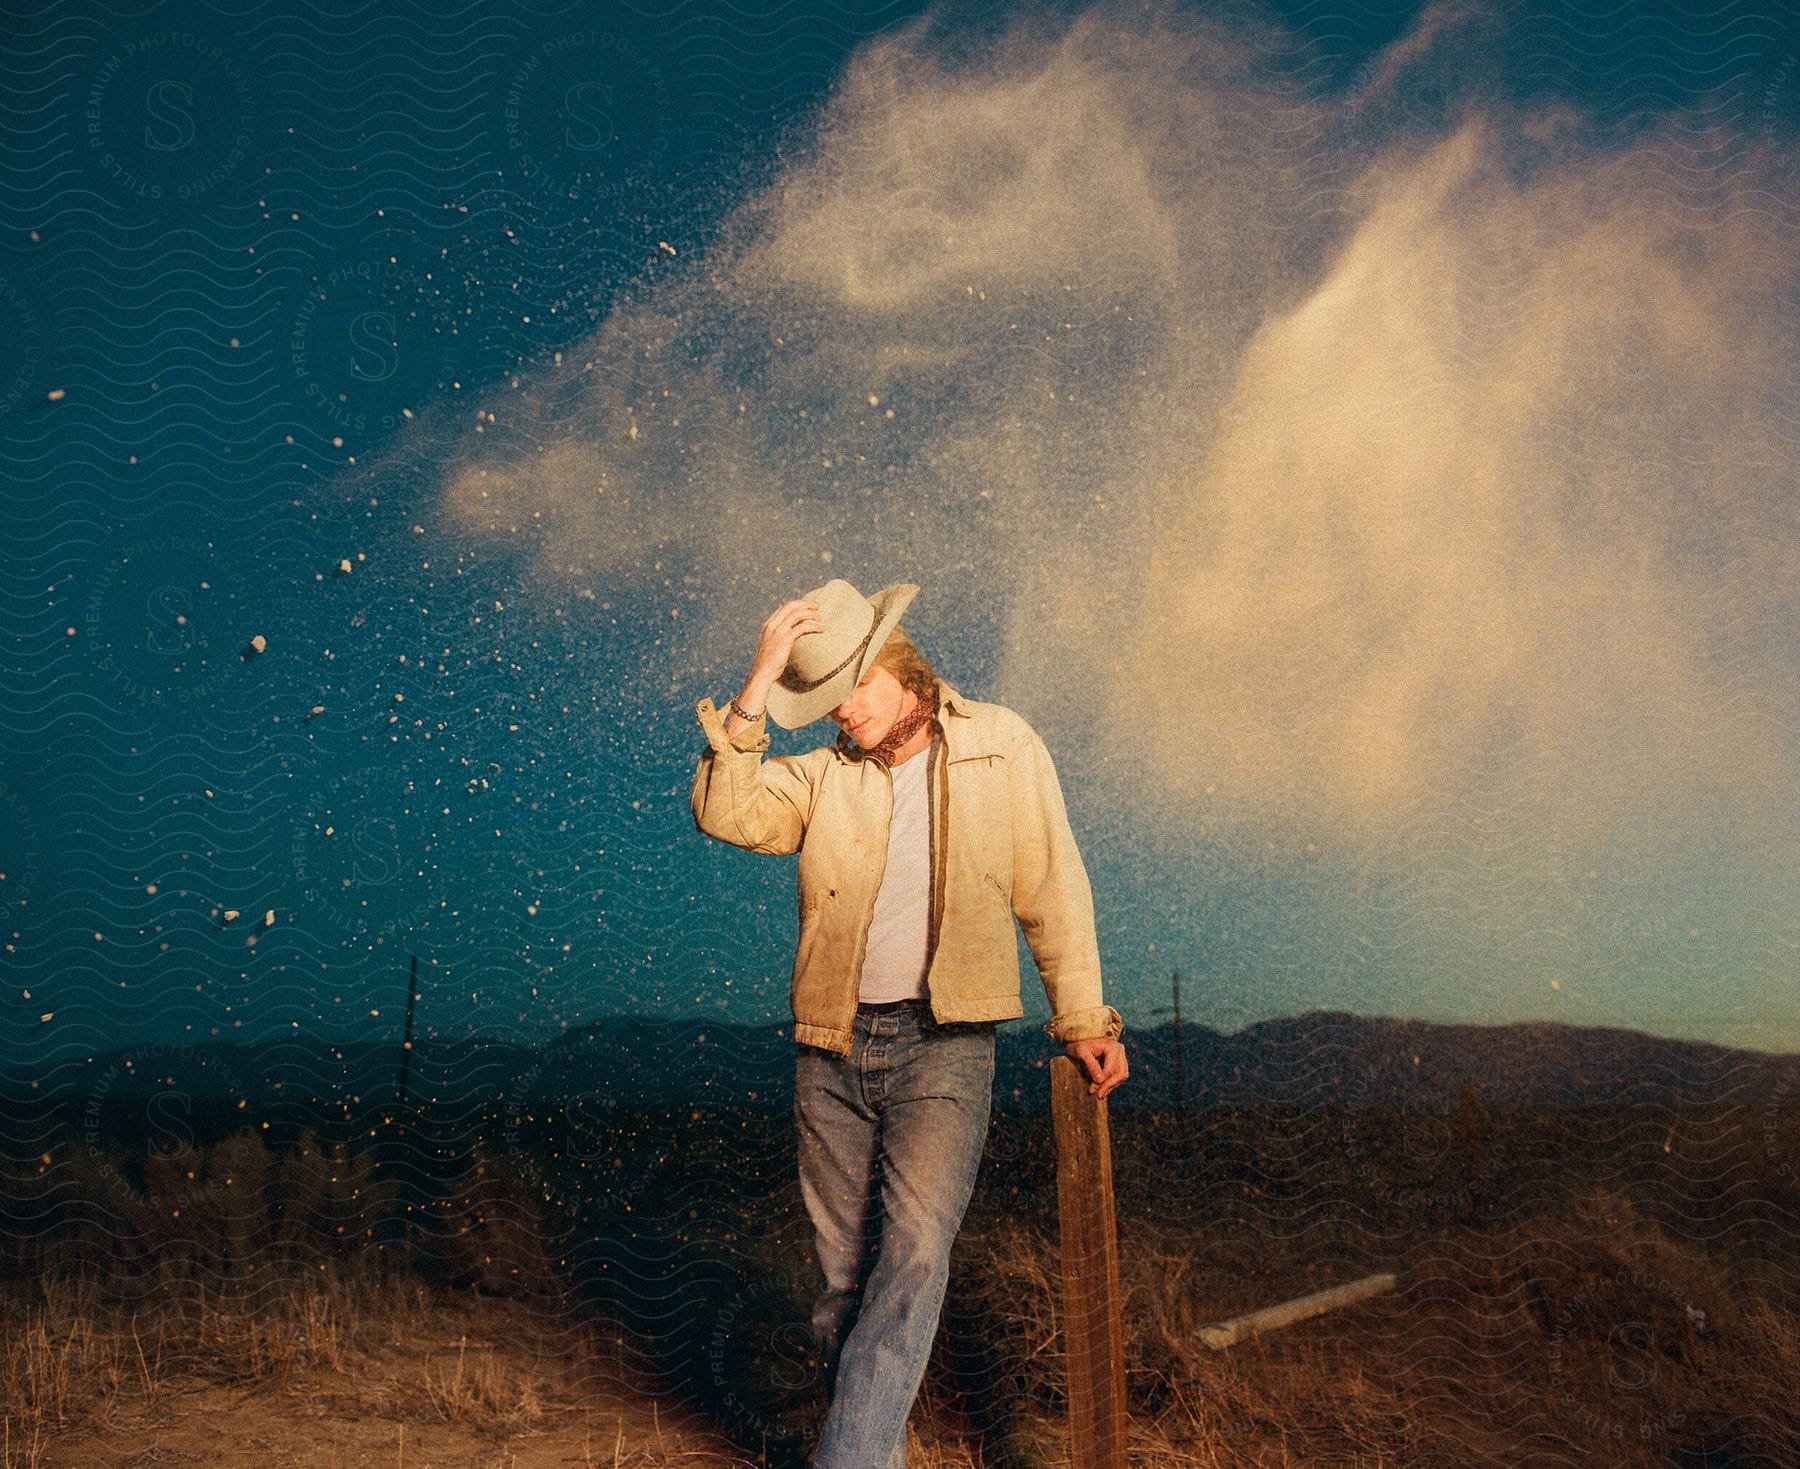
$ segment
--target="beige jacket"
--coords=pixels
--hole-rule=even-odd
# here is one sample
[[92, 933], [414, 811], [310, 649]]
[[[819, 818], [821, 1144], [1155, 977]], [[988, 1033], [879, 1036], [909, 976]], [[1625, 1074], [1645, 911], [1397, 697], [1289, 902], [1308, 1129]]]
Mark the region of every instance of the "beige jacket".
[[[1091, 892], [1047, 748], [1022, 717], [1003, 706], [968, 700], [941, 683], [937, 738], [919, 758], [930, 759], [932, 901], [927, 940], [927, 991], [933, 1015], [941, 1023], [1009, 1020], [1023, 1015], [1015, 914], [1031, 950], [1053, 1012], [1047, 1031], [1059, 1041], [1121, 1034], [1120, 1014], [1104, 1004]], [[791, 989], [796, 1041], [845, 1054], [851, 1050], [857, 990], [869, 925], [885, 862], [893, 796], [890, 769], [856, 749], [816, 748], [801, 755], [763, 758], [770, 743], [763, 718], [728, 737], [721, 714], [710, 699], [700, 699], [695, 710], [707, 740], [692, 787], [692, 811], [701, 832], [755, 852], [798, 853], [799, 936]]]

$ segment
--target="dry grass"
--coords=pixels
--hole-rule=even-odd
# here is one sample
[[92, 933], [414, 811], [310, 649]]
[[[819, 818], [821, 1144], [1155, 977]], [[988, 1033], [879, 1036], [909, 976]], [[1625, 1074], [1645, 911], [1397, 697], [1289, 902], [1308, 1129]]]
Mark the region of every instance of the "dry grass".
[[[1204, 1469], [1285, 1469], [1304, 1464], [1487, 1467], [1583, 1462], [1619, 1469], [1666, 1469], [1670, 1464], [1784, 1467], [1800, 1461], [1800, 1313], [1766, 1298], [1767, 1270], [1746, 1278], [1729, 1259], [1672, 1236], [1622, 1196], [1595, 1189], [1570, 1209], [1518, 1220], [1503, 1229], [1454, 1231], [1410, 1250], [1396, 1292], [1220, 1353], [1200, 1344], [1198, 1328], [1250, 1304], [1272, 1304], [1319, 1284], [1299, 1259], [1284, 1280], [1263, 1241], [1126, 1222], [1121, 1245], [1133, 1462]], [[966, 1231], [952, 1298], [958, 1303], [930, 1382], [921, 1469], [970, 1464], [970, 1437], [998, 1464], [1067, 1462], [1056, 1250], [1051, 1231], [1000, 1218]], [[1790, 1302], [1800, 1291], [1799, 1272], [1788, 1277]]]
[[460, 1340], [453, 1364], [426, 1366], [423, 1377], [425, 1399], [435, 1413], [446, 1422], [470, 1424], [488, 1432], [510, 1433], [542, 1417], [543, 1409], [532, 1377], [519, 1372], [514, 1363], [497, 1351], [478, 1349], [472, 1364], [468, 1357], [466, 1336]]
[[175, 1382], [269, 1382], [300, 1367], [344, 1374], [366, 1355], [370, 1340], [394, 1337], [424, 1317], [426, 1293], [417, 1286], [381, 1285], [339, 1271], [264, 1284], [254, 1292], [210, 1289], [204, 1281], [170, 1272], [130, 1305], [111, 1298], [97, 1277], [48, 1276], [30, 1293], [11, 1298], [0, 1334], [0, 1379], [12, 1408], [6, 1423], [16, 1434], [39, 1435], [92, 1418], [107, 1421], [126, 1404], [156, 1406]]
[[[1396, 1122], [1234, 1115], [1116, 1135], [1133, 1463], [1191, 1469], [1340, 1465], [1475, 1469], [1586, 1461], [1616, 1469], [1782, 1469], [1800, 1461], [1800, 1195], [1773, 1127], [1685, 1117], [1682, 1131], [1551, 1115], [1491, 1118], [1478, 1162]], [[607, 1247], [616, 1319], [610, 1339], [586, 1328], [593, 1301], [547, 1263], [574, 1252], [543, 1240], [496, 1158], [477, 1156], [431, 1216], [428, 1250], [383, 1246], [380, 1188], [356, 1158], [318, 1147], [279, 1156], [240, 1139], [200, 1155], [159, 1158], [129, 1194], [122, 1165], [47, 1167], [36, 1178], [46, 1225], [27, 1248], [8, 1244], [14, 1280], [35, 1280], [0, 1299], [0, 1469], [119, 1463], [123, 1452], [70, 1457], [66, 1446], [110, 1435], [116, 1447], [257, 1395], [347, 1435], [342, 1453], [206, 1461], [336, 1465], [717, 1466], [803, 1452], [817, 1418], [817, 1384], [792, 1348], [811, 1275], [804, 1215], [788, 1184], [760, 1191], [735, 1177], [678, 1174], [634, 1194], [624, 1223], [596, 1204], [574, 1237]], [[912, 1469], [1012, 1469], [1068, 1463], [1051, 1160], [1017, 1139], [962, 1234], [937, 1352], [912, 1427]], [[1401, 1277], [1394, 1293], [1219, 1353], [1198, 1343], [1204, 1324], [1381, 1268]], [[682, 1387], [740, 1439], [736, 1455], [642, 1393], [646, 1366]], [[708, 1140], [691, 1122], [668, 1158], [695, 1168]], [[221, 1418], [219, 1432], [260, 1443], [271, 1431]], [[440, 1283], [429, 1286], [403, 1268], [410, 1257]]]
[[287, 1433], [287, 1463], [337, 1466], [479, 1463], [657, 1469], [678, 1465], [728, 1466], [738, 1462], [717, 1439], [663, 1413], [631, 1378], [613, 1344], [541, 1316], [522, 1303], [362, 1278], [341, 1269], [268, 1284], [253, 1296], [217, 1293], [187, 1281], [133, 1307], [109, 1301], [95, 1282], [48, 1281], [30, 1298], [13, 1297], [0, 1332], [0, 1378], [8, 1408], [0, 1417], [0, 1469], [43, 1469], [54, 1445], [58, 1464], [118, 1463], [122, 1446], [150, 1444], [179, 1460], [192, 1436], [208, 1432], [194, 1405], [205, 1402], [226, 1442], [204, 1457], [221, 1465], [258, 1461], [226, 1456]]
[[478, 1463], [630, 1465], [730, 1464], [720, 1444], [649, 1404], [629, 1352], [603, 1335], [546, 1264], [535, 1187], [481, 1145], [466, 1148], [435, 1194], [402, 1208], [365, 1153], [304, 1134], [278, 1150], [252, 1132], [138, 1157], [65, 1143], [34, 1159], [0, 1159], [0, 1183], [27, 1227], [0, 1241], [0, 1467], [116, 1463], [142, 1453], [228, 1465], [271, 1462], [268, 1444], [282, 1444], [282, 1462], [332, 1469], [369, 1464]]

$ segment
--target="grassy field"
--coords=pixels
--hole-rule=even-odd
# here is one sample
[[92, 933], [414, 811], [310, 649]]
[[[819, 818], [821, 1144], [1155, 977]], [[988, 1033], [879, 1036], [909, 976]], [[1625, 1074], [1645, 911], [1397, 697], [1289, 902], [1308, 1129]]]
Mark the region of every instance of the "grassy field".
[[[0, 1465], [705, 1465], [801, 1463], [820, 1411], [819, 1375], [802, 1328], [813, 1280], [785, 1115], [684, 1109], [617, 1113], [600, 1127], [559, 1116], [408, 1117], [378, 1136], [338, 1137], [224, 1117], [183, 1145], [144, 1151], [65, 1132], [5, 1166], [9, 1208], [0, 1327]], [[1454, 1114], [1279, 1108], [1113, 1115], [1134, 1463], [1199, 1466], [1422, 1465], [1793, 1466], [1800, 1456], [1800, 1116], [1742, 1108], [1487, 1112], [1471, 1105]], [[957, 1254], [944, 1322], [912, 1431], [914, 1467], [1065, 1464], [1052, 1153], [1045, 1116], [1002, 1112]], [[1205, 1323], [1376, 1271], [1398, 1275], [1390, 1294], [1219, 1353], [1199, 1344]]]

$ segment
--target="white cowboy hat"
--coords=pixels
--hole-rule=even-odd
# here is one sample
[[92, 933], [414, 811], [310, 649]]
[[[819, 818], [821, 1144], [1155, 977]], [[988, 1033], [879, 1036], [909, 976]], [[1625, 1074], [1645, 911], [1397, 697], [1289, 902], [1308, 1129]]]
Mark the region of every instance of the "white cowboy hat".
[[768, 694], [764, 712], [782, 728], [796, 729], [825, 716], [847, 698], [879, 654], [887, 638], [919, 590], [915, 584], [892, 584], [867, 599], [843, 579], [834, 579], [805, 595], [819, 604], [824, 630], [800, 635], [794, 642], [786, 669]]

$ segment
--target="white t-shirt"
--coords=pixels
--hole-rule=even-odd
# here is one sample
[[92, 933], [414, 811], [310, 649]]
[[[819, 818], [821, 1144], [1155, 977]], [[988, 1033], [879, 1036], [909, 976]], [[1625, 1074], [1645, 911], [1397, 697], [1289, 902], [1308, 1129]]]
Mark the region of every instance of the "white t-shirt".
[[927, 747], [892, 770], [894, 801], [885, 868], [874, 906], [858, 990], [859, 1001], [877, 1003], [924, 997], [930, 895], [929, 818], [927, 779], [932, 753]]

